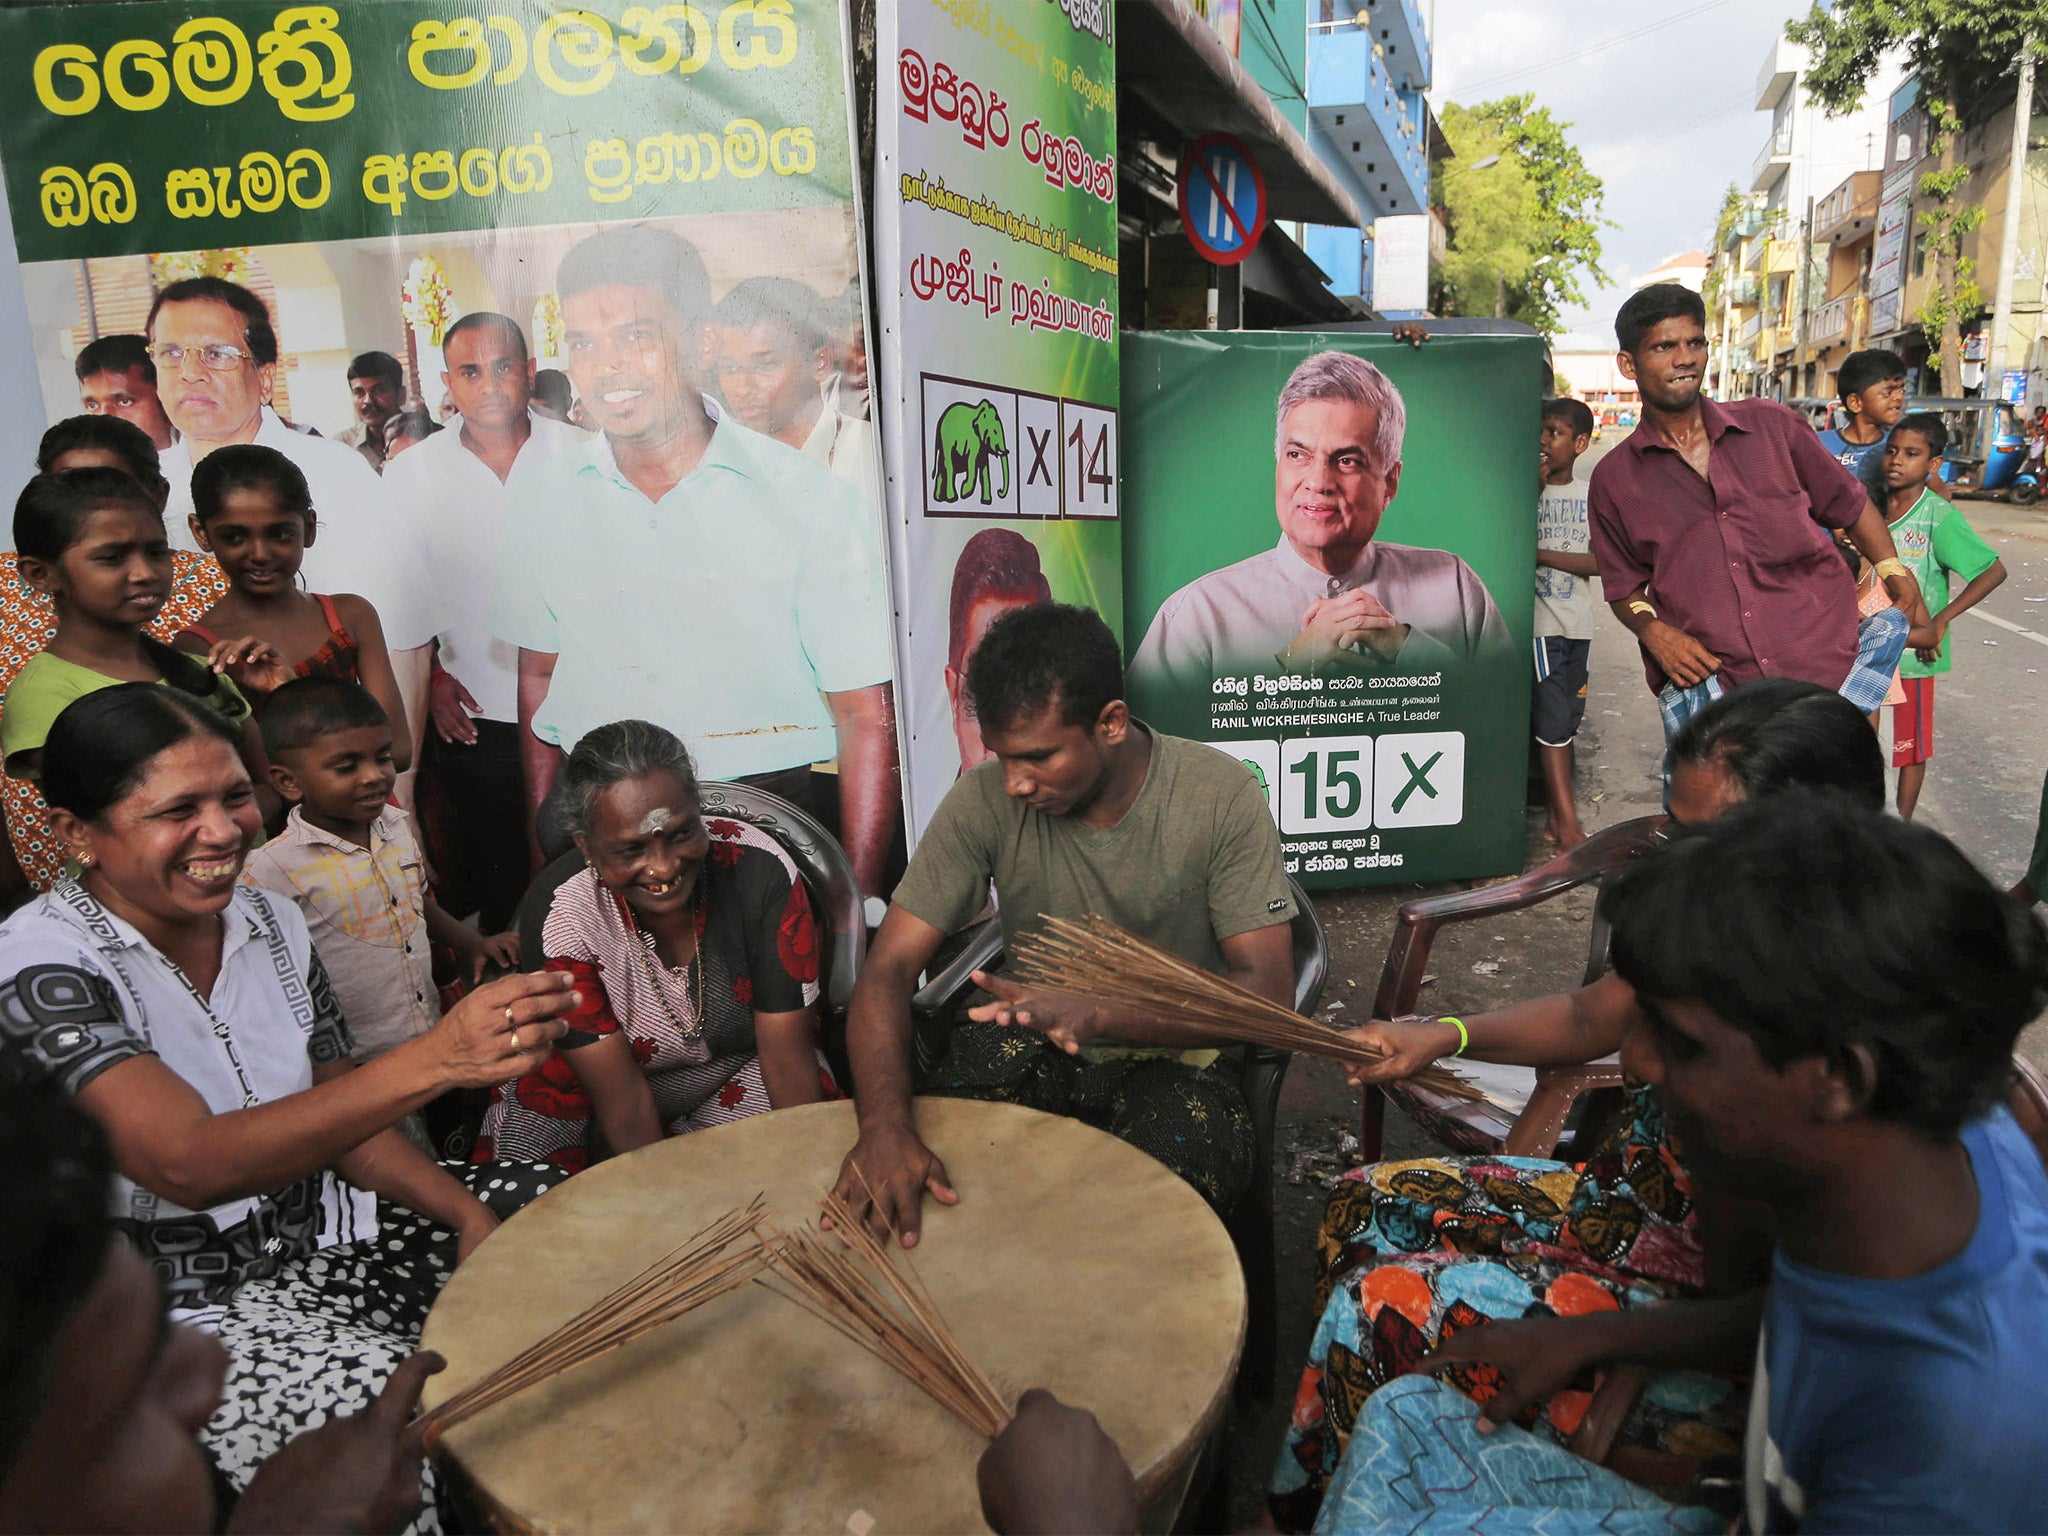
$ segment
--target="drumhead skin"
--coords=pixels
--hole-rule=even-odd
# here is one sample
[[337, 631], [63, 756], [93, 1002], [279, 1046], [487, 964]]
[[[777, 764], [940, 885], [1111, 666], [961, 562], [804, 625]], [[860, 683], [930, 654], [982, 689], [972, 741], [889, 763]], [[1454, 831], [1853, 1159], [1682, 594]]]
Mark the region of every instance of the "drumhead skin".
[[[787, 1300], [748, 1285], [605, 1357], [564, 1373], [448, 1432], [442, 1454], [458, 1463], [506, 1527], [559, 1533], [778, 1532], [945, 1532], [982, 1530], [974, 1467], [986, 1443], [875, 1358]], [[963, 1348], [1011, 1399], [1035, 1385], [1094, 1412], [1137, 1473], [1142, 1503], [1170, 1500], [1223, 1409], [1243, 1340], [1247, 1300], [1239, 1261], [1225, 1228], [1193, 1190], [1151, 1157], [1075, 1121], [995, 1102], [918, 1099], [917, 1129], [946, 1165], [962, 1200], [951, 1209], [927, 1200], [922, 1239], [909, 1257]], [[851, 1102], [799, 1106], [670, 1140], [597, 1165], [556, 1187], [496, 1231], [449, 1280], [427, 1322], [422, 1342], [449, 1362], [426, 1386], [431, 1408], [628, 1279], [707, 1223], [764, 1193], [781, 1222], [811, 1221], [856, 1135]]]

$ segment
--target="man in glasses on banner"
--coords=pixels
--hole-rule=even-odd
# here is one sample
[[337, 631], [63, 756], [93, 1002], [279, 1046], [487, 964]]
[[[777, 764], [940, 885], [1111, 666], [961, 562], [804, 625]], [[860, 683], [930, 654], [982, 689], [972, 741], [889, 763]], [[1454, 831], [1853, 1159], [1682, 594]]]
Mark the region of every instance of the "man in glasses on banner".
[[157, 295], [145, 327], [163, 408], [182, 438], [161, 454], [161, 468], [171, 490], [164, 516], [173, 549], [198, 550], [191, 524], [193, 470], [212, 450], [233, 444], [257, 443], [280, 452], [305, 474], [316, 516], [309, 524], [302, 574], [310, 591], [357, 594], [371, 603], [379, 615], [410, 722], [421, 721], [428, 643], [435, 632], [432, 601], [423, 578], [424, 562], [410, 526], [390, 507], [378, 474], [352, 447], [290, 429], [268, 403], [279, 356], [279, 340], [262, 298], [241, 285], [213, 276], [173, 282]]

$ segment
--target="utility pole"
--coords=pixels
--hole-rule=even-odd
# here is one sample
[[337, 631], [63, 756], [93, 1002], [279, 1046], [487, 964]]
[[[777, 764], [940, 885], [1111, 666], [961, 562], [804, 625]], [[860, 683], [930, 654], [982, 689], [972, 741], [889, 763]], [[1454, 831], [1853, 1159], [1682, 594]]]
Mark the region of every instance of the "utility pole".
[[1811, 282], [1814, 200], [1810, 193], [1806, 199], [1805, 216], [1802, 222], [1798, 247], [1799, 309], [1794, 394], [1806, 394], [1805, 373], [1810, 364], [1810, 339]]
[[2012, 308], [2022, 203], [2026, 186], [2027, 149], [2031, 123], [2035, 68], [2034, 49], [2038, 40], [2031, 36], [2023, 43], [2017, 97], [2015, 104], [1998, 269], [1987, 354], [1984, 397], [1996, 398], [2002, 389]]

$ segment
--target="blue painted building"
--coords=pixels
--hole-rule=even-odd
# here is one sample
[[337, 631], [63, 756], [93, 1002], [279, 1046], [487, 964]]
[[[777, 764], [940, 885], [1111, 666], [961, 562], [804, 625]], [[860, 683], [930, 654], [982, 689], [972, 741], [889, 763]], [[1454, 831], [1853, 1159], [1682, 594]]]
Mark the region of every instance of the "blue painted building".
[[1430, 39], [1417, 0], [1313, 0], [1309, 10], [1306, 71], [1307, 141], [1342, 186], [1353, 195], [1367, 222], [1367, 230], [1309, 225], [1303, 247], [1329, 277], [1333, 294], [1372, 298], [1370, 225], [1381, 217], [1426, 214], [1428, 201], [1430, 113], [1424, 96], [1431, 79]]

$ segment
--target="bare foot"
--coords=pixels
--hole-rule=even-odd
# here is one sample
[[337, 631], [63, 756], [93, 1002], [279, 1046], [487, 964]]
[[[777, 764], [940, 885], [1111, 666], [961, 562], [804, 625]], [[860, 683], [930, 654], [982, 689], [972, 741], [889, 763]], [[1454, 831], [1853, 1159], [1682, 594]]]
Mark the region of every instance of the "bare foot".
[[1568, 851], [1586, 842], [1589, 836], [1575, 820], [1562, 828], [1556, 822], [1546, 822], [1542, 834], [1545, 841], [1556, 847], [1559, 852]]

